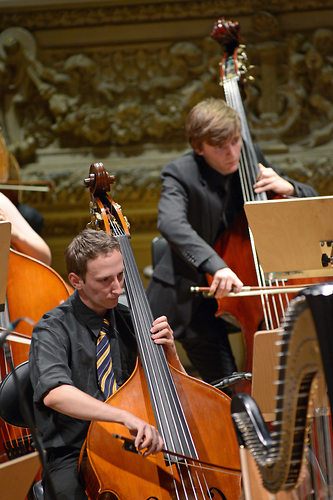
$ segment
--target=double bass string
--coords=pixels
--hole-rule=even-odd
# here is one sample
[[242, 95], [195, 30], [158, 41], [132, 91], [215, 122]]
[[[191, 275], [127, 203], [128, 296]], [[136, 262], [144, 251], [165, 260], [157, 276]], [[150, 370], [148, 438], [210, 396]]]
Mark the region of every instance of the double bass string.
[[[113, 233], [120, 243], [125, 263], [125, 281], [126, 291], [130, 306], [135, 313], [133, 319], [136, 329], [140, 354], [144, 368], [155, 367], [155, 370], [148, 371], [147, 376], [147, 382], [150, 387], [154, 404], [158, 408], [159, 402], [163, 402], [161, 409], [164, 414], [164, 426], [162, 420], [162, 415], [160, 412], [156, 415], [161, 428], [161, 433], [166, 441], [170, 442], [165, 432], [167, 427], [169, 434], [174, 440], [169, 424], [175, 417], [176, 413], [174, 409], [166, 416], [166, 402], [172, 398], [174, 407], [177, 408], [175, 401], [177, 398], [176, 392], [169, 389], [169, 393], [167, 399], [161, 392], [161, 382], [164, 387], [164, 393], [166, 393], [166, 382], [169, 386], [173, 386], [168, 375], [167, 364], [162, 346], [155, 345], [156, 349], [152, 349], [152, 344], [150, 336], [150, 330], [153, 319], [143, 287], [132, 252], [130, 244], [127, 237], [117, 223], [112, 223], [113, 227]], [[186, 450], [183, 446], [180, 451], [184, 454]], [[160, 380], [156, 379], [159, 373]], [[164, 367], [164, 373], [160, 372]], [[171, 443], [175, 446], [174, 442]]]
[[[158, 345], [153, 344], [150, 335], [150, 330], [153, 320], [151, 313], [144, 300], [139, 301], [140, 295], [140, 282], [133, 280], [129, 277], [128, 281], [135, 284], [133, 288], [129, 287], [127, 282], [126, 290], [131, 307], [134, 313], [133, 316], [137, 331], [140, 354], [143, 364], [147, 368], [148, 384], [150, 385], [154, 406], [160, 410], [157, 414], [161, 429], [161, 433], [166, 441], [172, 440], [170, 444], [177, 449], [177, 444], [181, 446], [182, 453], [188, 455], [194, 451], [190, 449], [188, 442], [184, 443], [182, 437], [188, 435], [183, 428], [181, 434], [175, 420], [178, 413], [178, 420], [181, 421], [181, 415], [178, 408], [175, 392], [171, 390], [171, 381], [166, 369], [166, 362], [163, 347]], [[134, 276], [135, 272], [127, 247], [129, 244], [127, 235], [120, 239], [122, 247], [125, 263], [126, 261], [125, 274]], [[171, 427], [172, 422], [174, 423], [174, 431]]]
[[[240, 95], [238, 89], [238, 76], [234, 76], [223, 80], [223, 85], [226, 101], [231, 107], [237, 111], [241, 121], [241, 130], [243, 142], [240, 157], [240, 166], [238, 170], [244, 202], [249, 201], [256, 201], [256, 197], [261, 198], [263, 197], [255, 194], [252, 187], [255, 182], [259, 171], [257, 166], [257, 172], [255, 172], [255, 166], [258, 163], [254, 160], [255, 154], [252, 145], [250, 134], [247, 123], [240, 100]], [[248, 227], [251, 247], [255, 268], [257, 278], [259, 286], [265, 286], [265, 280], [257, 256], [253, 236], [251, 231]], [[262, 295], [261, 298], [265, 324], [267, 330], [272, 322], [269, 310], [267, 296]], [[265, 192], [262, 196], [266, 197]], [[226, 75], [226, 70], [223, 71]]]
[[242, 167], [239, 172], [244, 201], [258, 201], [267, 199], [266, 193], [255, 194], [253, 190], [253, 185], [256, 181], [259, 171], [257, 164], [256, 156], [247, 122], [241, 102], [240, 94], [237, 92], [238, 88], [238, 77], [236, 76], [223, 83], [226, 100], [231, 107], [237, 110], [241, 123], [243, 143], [240, 160]]
[[[126, 268], [131, 275], [131, 281], [133, 288], [127, 286], [126, 290], [129, 296], [129, 300], [136, 312], [139, 312], [139, 315], [135, 314], [134, 319], [139, 318], [137, 322], [137, 328], [141, 327], [142, 331], [149, 331], [153, 319], [148, 307], [139, 308], [138, 307], [139, 304], [135, 302], [135, 297], [140, 297], [141, 279], [135, 279], [136, 269], [135, 261], [133, 261], [127, 236], [122, 236], [120, 239], [122, 249], [125, 261], [129, 264]], [[157, 365], [155, 359], [155, 367], [163, 367], [164, 363], [162, 362], [161, 353], [165, 351], [159, 349], [163, 346], [154, 346], [158, 348], [155, 349], [159, 363]], [[140, 349], [146, 356], [146, 352], [151, 359], [154, 353], [154, 349], [148, 349], [150, 342], [145, 342], [145, 349]], [[177, 491], [177, 485], [172, 468], [172, 462], [169, 458], [169, 464], [175, 487], [175, 491]], [[180, 476], [183, 489], [185, 492], [185, 484], [183, 475], [179, 469], [179, 476]], [[156, 404], [156, 389], [160, 389], [156, 382], [153, 392], [155, 401]], [[186, 474], [189, 478], [193, 489], [193, 480], [190, 473]], [[165, 414], [164, 417], [164, 423], [168, 423], [170, 421]], [[146, 336], [142, 339], [140, 335], [138, 340], [144, 341], [150, 337]], [[165, 438], [163, 431], [165, 428], [162, 423], [161, 434]], [[162, 377], [161, 380], [167, 380], [167, 377]], [[143, 309], [145, 309], [148, 314], [144, 314]], [[165, 405], [166, 401], [164, 401], [164, 405], [163, 407], [165, 413]], [[172, 412], [169, 417], [173, 417]], [[153, 363], [152, 358], [149, 362]], [[151, 381], [151, 375], [148, 376]], [[177, 466], [178, 464], [178, 458], [177, 460]]]
[[[236, 75], [223, 80], [223, 85], [225, 96], [227, 103], [237, 111], [241, 120], [243, 144], [240, 157], [240, 164], [239, 173], [244, 202], [249, 201], [267, 201], [267, 194], [264, 192], [258, 194], [254, 192], [253, 185], [256, 181], [259, 173], [258, 163], [254, 149], [252, 140], [245, 114], [238, 86], [239, 77]], [[261, 299], [266, 329], [271, 329], [275, 326], [280, 326], [280, 318], [284, 318], [284, 313], [289, 301], [289, 295], [280, 293], [277, 297], [272, 297], [269, 299], [268, 295], [262, 295]], [[253, 256], [256, 273], [259, 286], [265, 286], [266, 283], [263, 271], [260, 265], [255, 246], [253, 235], [249, 227], [249, 237]], [[280, 285], [279, 281], [275, 280], [273, 285], [272, 280], [268, 280], [269, 286]], [[286, 280], [281, 280], [281, 286], [286, 286]], [[224, 68], [224, 75], [229, 73]]]
[[[170, 468], [176, 493], [179, 499], [178, 485], [172, 467], [174, 463], [177, 467], [183, 492], [187, 497], [188, 482], [191, 486], [191, 499], [193, 493], [198, 499], [197, 492], [198, 487], [203, 498], [205, 498], [202, 480], [208, 492], [208, 486], [204, 474], [200, 471], [203, 478], [199, 478], [199, 472], [195, 469], [193, 478], [191, 468], [190, 457], [194, 457], [199, 461], [193, 440], [181, 405], [178, 396], [166, 359], [163, 346], [154, 344], [151, 339], [150, 330], [153, 318], [134, 257], [128, 237], [118, 225], [111, 220], [113, 230], [112, 234], [117, 238], [121, 246], [125, 264], [125, 286], [130, 306], [133, 311], [133, 319], [135, 326], [140, 354], [144, 369], [156, 420], [163, 439], [169, 450], [180, 450], [181, 454], [189, 459], [180, 459], [174, 456], [170, 457], [171, 452], [164, 456]], [[183, 476], [186, 471], [186, 478]], [[199, 469], [203, 468], [199, 465]]]

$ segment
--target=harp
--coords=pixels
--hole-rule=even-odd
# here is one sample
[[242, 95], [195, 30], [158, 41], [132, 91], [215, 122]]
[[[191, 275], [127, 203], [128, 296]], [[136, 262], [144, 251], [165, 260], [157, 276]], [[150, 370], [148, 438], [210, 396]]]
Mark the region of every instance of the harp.
[[[287, 308], [284, 323], [279, 335], [277, 364], [276, 368], [278, 372], [275, 418], [269, 429], [254, 399], [249, 394], [238, 394], [233, 398], [231, 408], [232, 416], [240, 447], [248, 449], [256, 464], [265, 490], [278, 496], [279, 492], [290, 492], [290, 498], [315, 499], [333, 499], [332, 432], [332, 422], [331, 415], [333, 396], [333, 283], [326, 283], [308, 287], [292, 300]], [[253, 498], [247, 495], [246, 500]]]

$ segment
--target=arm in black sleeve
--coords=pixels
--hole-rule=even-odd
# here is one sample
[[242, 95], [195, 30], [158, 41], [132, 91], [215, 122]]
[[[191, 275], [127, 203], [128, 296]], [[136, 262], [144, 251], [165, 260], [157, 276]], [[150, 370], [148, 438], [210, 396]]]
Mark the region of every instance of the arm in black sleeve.
[[[180, 168], [176, 163], [172, 162], [163, 169], [162, 176], [162, 191], [159, 203], [158, 228], [162, 234], [170, 244], [182, 257], [190, 266], [195, 268], [200, 272], [208, 272], [213, 275], [217, 270], [228, 266], [225, 263], [212, 247], [202, 236], [195, 226], [199, 227], [203, 226], [204, 222], [199, 223], [199, 218], [204, 218], [202, 211], [204, 196], [199, 178], [193, 178], [193, 172], [189, 172], [184, 165]], [[191, 196], [191, 209], [189, 198]]]

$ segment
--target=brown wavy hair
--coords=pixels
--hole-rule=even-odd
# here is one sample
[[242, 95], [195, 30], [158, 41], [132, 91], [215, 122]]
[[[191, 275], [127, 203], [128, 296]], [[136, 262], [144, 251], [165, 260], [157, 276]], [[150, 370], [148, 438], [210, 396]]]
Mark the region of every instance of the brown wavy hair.
[[215, 98], [207, 98], [196, 105], [190, 112], [187, 118], [186, 127], [186, 133], [188, 142], [194, 150], [201, 150], [204, 141], [213, 146], [222, 145], [236, 135], [241, 134], [241, 122], [237, 111], [227, 105], [224, 100]]

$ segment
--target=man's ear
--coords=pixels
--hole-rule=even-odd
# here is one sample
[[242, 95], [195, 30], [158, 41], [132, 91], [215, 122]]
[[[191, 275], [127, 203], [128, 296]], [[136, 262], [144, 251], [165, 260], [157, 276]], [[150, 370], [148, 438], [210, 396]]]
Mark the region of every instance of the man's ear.
[[84, 283], [83, 279], [81, 278], [73, 272], [71, 272], [68, 276], [68, 278], [71, 284], [75, 289], [79, 290], [82, 288], [82, 284]]
[[201, 150], [199, 147], [195, 147], [197, 148], [194, 148], [195, 153], [202, 156], [203, 154], [202, 148]]

